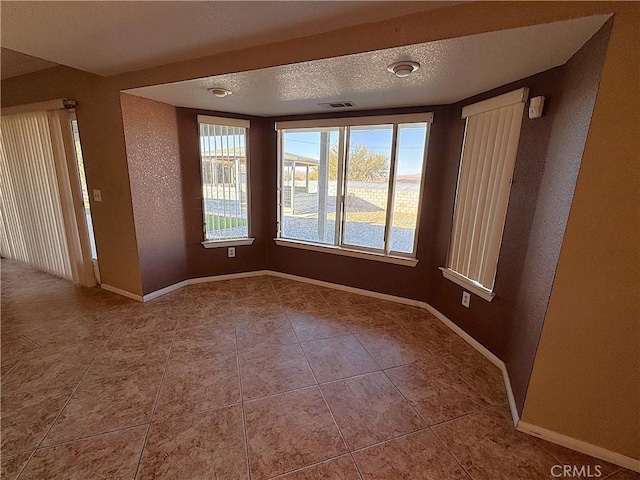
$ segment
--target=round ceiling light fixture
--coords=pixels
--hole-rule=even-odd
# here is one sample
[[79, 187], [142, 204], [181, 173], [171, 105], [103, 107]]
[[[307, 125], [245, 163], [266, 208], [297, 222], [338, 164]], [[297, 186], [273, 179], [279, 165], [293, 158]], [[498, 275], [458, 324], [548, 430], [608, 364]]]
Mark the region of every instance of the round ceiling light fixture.
[[420, 64], [418, 62], [410, 61], [402, 61], [391, 64], [386, 69], [397, 77], [402, 78], [406, 77], [413, 73], [420, 68]]
[[222, 88], [212, 88], [208, 90], [214, 95], [219, 98], [224, 98], [232, 94], [232, 91]]

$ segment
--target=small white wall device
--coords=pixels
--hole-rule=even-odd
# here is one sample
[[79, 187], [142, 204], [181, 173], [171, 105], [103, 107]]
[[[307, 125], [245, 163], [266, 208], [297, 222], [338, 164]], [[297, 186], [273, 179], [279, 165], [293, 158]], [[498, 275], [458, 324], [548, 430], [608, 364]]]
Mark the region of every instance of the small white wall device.
[[529, 112], [529, 118], [532, 119], [540, 118], [542, 116], [545, 98], [544, 96], [538, 96], [530, 99]]

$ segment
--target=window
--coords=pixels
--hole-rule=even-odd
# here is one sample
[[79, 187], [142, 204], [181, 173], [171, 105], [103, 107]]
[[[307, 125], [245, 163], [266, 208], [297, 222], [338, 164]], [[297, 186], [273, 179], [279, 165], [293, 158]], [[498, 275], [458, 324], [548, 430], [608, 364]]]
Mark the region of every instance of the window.
[[338, 253], [389, 261], [396, 259], [395, 263], [414, 265], [421, 195], [425, 166], [426, 149], [431, 113], [406, 115], [283, 122], [276, 124], [279, 136], [280, 201], [277, 244], [317, 250], [331, 250]]
[[[86, 178], [79, 133], [78, 124], [77, 119], [71, 119], [72, 134], [74, 145], [74, 149], [78, 170], [82, 196], [83, 209], [85, 214], [91, 252], [91, 256], [93, 260], [97, 260], [97, 252], [95, 244], [95, 239], [90, 208], [88, 188]], [[75, 113], [72, 115], [75, 117]]]
[[466, 288], [488, 301], [492, 300], [499, 253], [501, 245], [524, 108], [528, 95], [528, 89], [524, 88], [494, 98], [465, 107], [461, 117], [466, 119], [466, 124], [459, 172], [449, 253], [447, 267], [442, 269], [444, 276]]
[[249, 212], [247, 132], [249, 128], [249, 121], [198, 115], [200, 142], [200, 149], [203, 201], [203, 227], [205, 239], [203, 245], [208, 248], [231, 245], [251, 244], [254, 240], [249, 238]]

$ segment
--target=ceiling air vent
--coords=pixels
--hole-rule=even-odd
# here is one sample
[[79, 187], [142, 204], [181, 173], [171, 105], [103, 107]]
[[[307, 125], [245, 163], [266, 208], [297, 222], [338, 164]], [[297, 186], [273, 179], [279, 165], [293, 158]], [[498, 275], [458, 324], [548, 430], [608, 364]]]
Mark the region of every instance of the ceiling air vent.
[[323, 108], [345, 108], [354, 107], [355, 105], [350, 101], [343, 101], [339, 102], [319, 103], [318, 104], [319, 106]]

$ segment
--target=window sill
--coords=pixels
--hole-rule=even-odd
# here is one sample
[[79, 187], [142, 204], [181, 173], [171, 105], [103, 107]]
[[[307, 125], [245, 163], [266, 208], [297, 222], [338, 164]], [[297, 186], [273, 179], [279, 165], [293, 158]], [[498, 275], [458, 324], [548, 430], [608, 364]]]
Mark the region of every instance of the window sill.
[[443, 267], [439, 267], [444, 277], [453, 282], [463, 287], [463, 288], [489, 302], [491, 302], [496, 294], [482, 287], [450, 269]]
[[370, 260], [406, 266], [414, 267], [418, 264], [418, 259], [397, 256], [380, 254], [361, 251], [333, 246], [315, 244], [292, 240], [287, 239], [275, 238], [274, 241], [276, 245], [326, 253], [334, 254]]
[[200, 242], [206, 248], [219, 248], [239, 246], [243, 246], [252, 245], [256, 238], [237, 238], [239, 239], [219, 240], [211, 240]]

